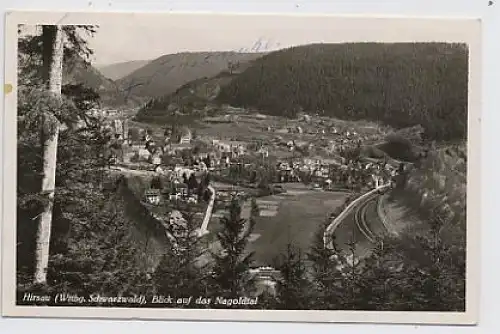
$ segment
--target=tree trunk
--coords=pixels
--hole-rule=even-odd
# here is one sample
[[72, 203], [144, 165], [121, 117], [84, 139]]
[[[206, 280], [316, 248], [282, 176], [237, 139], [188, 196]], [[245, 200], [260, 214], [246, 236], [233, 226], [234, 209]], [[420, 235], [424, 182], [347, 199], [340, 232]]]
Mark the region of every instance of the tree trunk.
[[[41, 192], [47, 199], [38, 224], [36, 247], [35, 273], [34, 278], [35, 283], [44, 284], [47, 280], [47, 272], [49, 257], [49, 252], [55, 185], [55, 181], [57, 157], [57, 150], [60, 124], [54, 114], [46, 112], [42, 115], [42, 129], [41, 138], [43, 150], [43, 176], [41, 188]], [[61, 26], [43, 26], [43, 62], [44, 78], [48, 90], [54, 98], [61, 99], [61, 95], [63, 60], [63, 31]]]

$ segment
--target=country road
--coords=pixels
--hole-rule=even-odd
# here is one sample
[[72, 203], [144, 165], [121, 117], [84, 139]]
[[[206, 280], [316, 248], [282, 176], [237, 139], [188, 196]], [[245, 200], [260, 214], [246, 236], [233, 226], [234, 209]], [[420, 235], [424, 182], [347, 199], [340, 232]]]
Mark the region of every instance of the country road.
[[211, 219], [216, 196], [216, 192], [214, 188], [211, 186], [206, 187], [210, 190], [211, 194], [210, 202], [209, 203], [207, 207], [203, 221], [199, 231], [199, 236], [201, 236], [208, 233], [208, 225]]

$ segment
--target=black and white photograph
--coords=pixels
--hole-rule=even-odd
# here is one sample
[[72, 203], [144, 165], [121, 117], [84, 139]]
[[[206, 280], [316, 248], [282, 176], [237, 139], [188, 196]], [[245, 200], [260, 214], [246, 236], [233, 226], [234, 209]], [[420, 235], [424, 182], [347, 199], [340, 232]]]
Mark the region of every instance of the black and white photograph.
[[11, 316], [92, 317], [261, 321], [442, 323], [473, 324], [477, 321], [479, 271], [479, 117], [480, 21], [472, 20], [316, 16], [171, 13], [161, 14], [14, 12], [7, 17], [6, 56], [6, 152], [12, 152], [4, 170], [3, 265], [3, 315]]

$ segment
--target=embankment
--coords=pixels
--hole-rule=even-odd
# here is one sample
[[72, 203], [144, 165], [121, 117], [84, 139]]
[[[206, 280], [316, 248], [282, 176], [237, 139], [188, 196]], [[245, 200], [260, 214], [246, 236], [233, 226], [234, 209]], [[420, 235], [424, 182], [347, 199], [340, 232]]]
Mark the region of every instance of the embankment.
[[133, 189], [139, 186], [127, 177], [120, 177], [117, 186], [116, 192], [123, 201], [126, 216], [130, 219], [133, 227], [132, 234], [136, 243], [134, 246], [143, 250], [143, 260], [148, 269], [155, 268], [164, 253], [165, 248], [168, 246], [169, 242], [162, 223], [153, 217], [151, 213], [142, 204]]

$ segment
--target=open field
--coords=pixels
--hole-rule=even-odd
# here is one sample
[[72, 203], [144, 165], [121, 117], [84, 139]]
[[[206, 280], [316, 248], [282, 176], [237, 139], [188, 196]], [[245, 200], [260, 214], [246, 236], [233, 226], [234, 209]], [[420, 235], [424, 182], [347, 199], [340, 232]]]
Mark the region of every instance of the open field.
[[254, 251], [255, 255], [256, 265], [272, 265], [272, 260], [285, 251], [288, 243], [300, 248], [303, 252], [307, 251], [320, 224], [324, 222], [330, 212], [334, 210], [336, 206], [341, 205], [345, 198], [346, 194], [342, 193], [324, 192], [317, 192], [305, 189], [289, 189], [288, 193], [266, 197], [261, 199], [269, 204], [276, 201], [277, 207], [276, 215], [272, 215], [267, 212], [259, 217], [255, 226], [254, 233], [261, 236], [249, 245], [249, 251]]
[[[343, 203], [347, 194], [340, 192], [327, 192], [310, 190], [304, 184], [283, 184], [287, 192], [283, 194], [268, 196], [257, 199], [260, 212], [254, 230], [249, 239], [248, 252], [254, 252], [255, 266], [262, 266], [273, 265], [273, 260], [285, 251], [289, 242], [303, 251], [305, 255], [320, 224], [324, 222], [330, 212]], [[225, 211], [218, 211], [213, 216], [208, 228], [211, 233], [206, 237], [207, 241], [215, 241], [217, 232], [221, 229], [219, 218], [225, 215]], [[248, 219], [250, 214], [250, 200], [242, 205], [242, 219]]]

